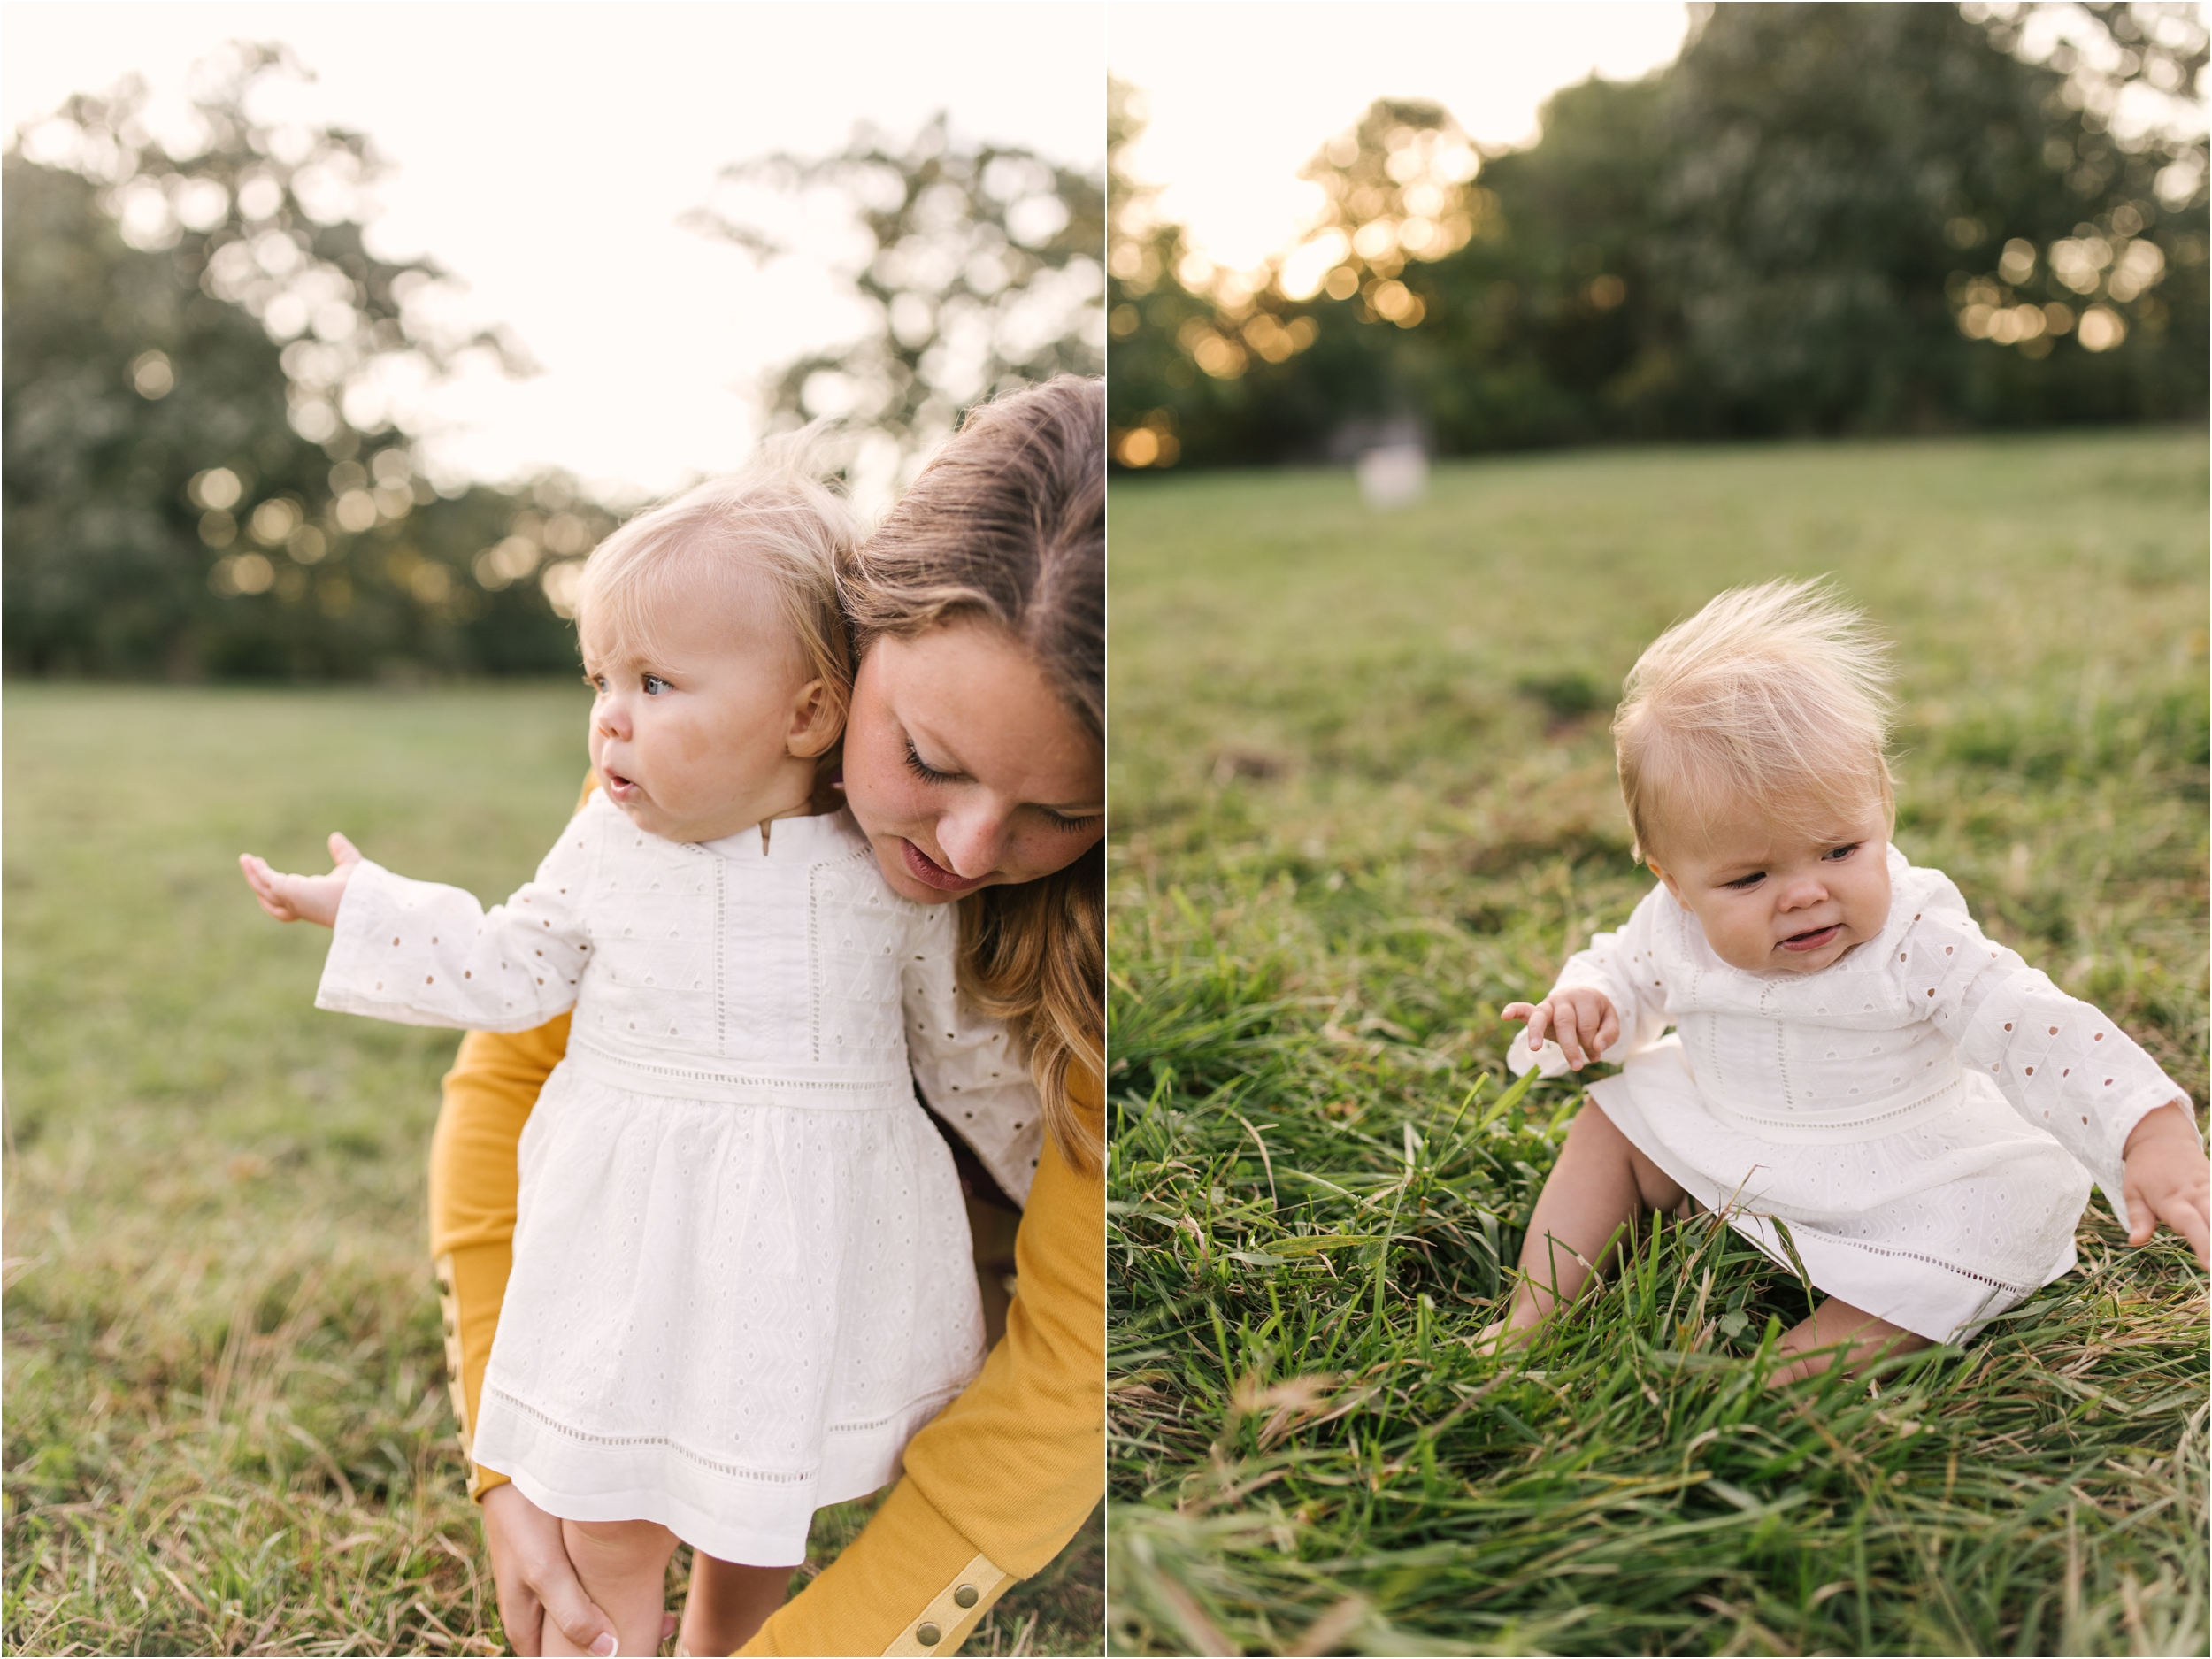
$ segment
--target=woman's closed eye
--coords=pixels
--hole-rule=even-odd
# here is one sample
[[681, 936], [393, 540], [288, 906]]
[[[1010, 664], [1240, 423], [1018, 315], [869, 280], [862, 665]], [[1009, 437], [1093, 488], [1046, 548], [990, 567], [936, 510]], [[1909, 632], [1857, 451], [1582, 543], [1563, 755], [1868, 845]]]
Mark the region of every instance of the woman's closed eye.
[[930, 765], [920, 757], [913, 741], [910, 737], [905, 743], [905, 765], [918, 778], [930, 783], [941, 783], [952, 781], [961, 775], [956, 772], [942, 771]]
[[[962, 781], [965, 774], [933, 766], [921, 757], [910, 736], [905, 741], [903, 761], [908, 770], [923, 781], [933, 784], [944, 784]], [[1053, 830], [1067, 833], [1079, 833], [1094, 827], [1102, 817], [1102, 813], [1070, 814], [1041, 804], [1033, 807]]]

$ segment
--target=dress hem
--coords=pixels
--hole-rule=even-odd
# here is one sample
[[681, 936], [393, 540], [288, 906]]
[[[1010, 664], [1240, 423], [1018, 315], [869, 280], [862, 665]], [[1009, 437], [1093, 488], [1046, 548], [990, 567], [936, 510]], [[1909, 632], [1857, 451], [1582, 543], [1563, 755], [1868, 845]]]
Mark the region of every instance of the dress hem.
[[682, 1541], [721, 1560], [765, 1568], [803, 1564], [812, 1517], [818, 1509], [866, 1496], [899, 1479], [906, 1441], [961, 1392], [965, 1384], [935, 1389], [858, 1431], [830, 1432], [822, 1463], [803, 1471], [763, 1471], [749, 1476], [709, 1466], [704, 1458], [664, 1437], [632, 1437], [627, 1444], [600, 1444], [491, 1386], [485, 1388], [473, 1448], [473, 1461], [511, 1479], [540, 1509], [562, 1519], [579, 1521], [649, 1520], [667, 1525]]
[[[1638, 1079], [1627, 1071], [1592, 1085], [1587, 1094], [1626, 1139], [1709, 1210], [1724, 1216], [1738, 1234], [1793, 1275], [1801, 1263], [1813, 1288], [1934, 1342], [1966, 1342], [1988, 1322], [2074, 1268], [2078, 1262], [2070, 1227], [2047, 1263], [2019, 1278], [1983, 1272], [1917, 1251], [1825, 1232], [1809, 1222], [1767, 1214], [1757, 1208], [1758, 1195], [1746, 1196], [1742, 1182], [1731, 1190], [1684, 1157], [1661, 1137], [1638, 1098]], [[1663, 1044], [1633, 1056], [1646, 1065], [1666, 1062]]]

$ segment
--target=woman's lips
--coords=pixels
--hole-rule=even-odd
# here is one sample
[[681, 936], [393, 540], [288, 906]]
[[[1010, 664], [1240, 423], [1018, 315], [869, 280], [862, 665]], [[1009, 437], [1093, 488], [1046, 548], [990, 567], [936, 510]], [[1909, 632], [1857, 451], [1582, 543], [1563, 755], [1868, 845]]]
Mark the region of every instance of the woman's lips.
[[915, 879], [932, 887], [949, 892], [965, 892], [981, 885], [981, 879], [964, 878], [941, 866], [921, 851], [911, 841], [902, 838], [901, 846], [906, 867]]
[[1833, 941], [1840, 931], [1840, 924], [1835, 924], [1824, 928], [1799, 934], [1780, 941], [1780, 948], [1793, 952], [1806, 953], [1822, 949]]

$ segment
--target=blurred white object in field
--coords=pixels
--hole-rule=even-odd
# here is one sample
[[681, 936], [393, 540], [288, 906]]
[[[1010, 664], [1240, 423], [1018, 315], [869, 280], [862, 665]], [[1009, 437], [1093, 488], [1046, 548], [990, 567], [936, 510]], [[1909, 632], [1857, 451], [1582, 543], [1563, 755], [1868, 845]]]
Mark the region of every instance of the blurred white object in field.
[[1396, 444], [1366, 450], [1356, 459], [1356, 471], [1363, 498], [1371, 510], [1382, 511], [1416, 504], [1425, 496], [1429, 470], [1425, 449], [1419, 444]]

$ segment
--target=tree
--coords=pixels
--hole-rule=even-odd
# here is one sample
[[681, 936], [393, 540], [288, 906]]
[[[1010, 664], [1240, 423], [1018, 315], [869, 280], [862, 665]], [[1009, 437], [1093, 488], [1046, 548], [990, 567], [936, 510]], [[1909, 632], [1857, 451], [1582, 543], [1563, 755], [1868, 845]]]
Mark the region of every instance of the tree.
[[[566, 632], [543, 589], [528, 585], [513, 523], [535, 505], [476, 484], [433, 488], [396, 413], [395, 387], [443, 373], [465, 350], [488, 350], [512, 366], [519, 354], [497, 335], [441, 338], [414, 304], [443, 274], [430, 261], [383, 261], [364, 246], [360, 191], [379, 165], [365, 138], [344, 130], [270, 127], [247, 113], [252, 86], [263, 77], [301, 73], [280, 47], [232, 47], [207, 65], [185, 130], [154, 133], [144, 87], [128, 81], [105, 97], [81, 96], [12, 143], [4, 157], [4, 647], [9, 668], [28, 672], [353, 675], [396, 665], [550, 667], [573, 659]], [[576, 502], [551, 551], [584, 551], [609, 522], [603, 511]]]
[[[766, 394], [772, 425], [787, 428], [819, 415], [837, 415], [879, 444], [895, 483], [902, 483], [924, 454], [953, 431], [968, 406], [1056, 373], [1098, 374], [1103, 367], [1101, 284], [1104, 200], [1100, 181], [1020, 146], [959, 140], [941, 112], [904, 143], [864, 125], [841, 152], [816, 158], [780, 152], [726, 168], [724, 182], [800, 195], [825, 191], [847, 205], [870, 250], [840, 273], [868, 308], [874, 326], [858, 339], [797, 357], [772, 375]], [[736, 245], [761, 263], [793, 251], [729, 206], [708, 206], [689, 216], [694, 227]]]
[[[1113, 258], [1173, 291], [1115, 305], [1114, 417], [1125, 430], [1155, 403], [1173, 416], [1185, 464], [1315, 457], [1362, 442], [1389, 415], [1415, 418], [1446, 451], [1628, 438], [1900, 431], [2198, 416], [2207, 396], [2206, 150], [2200, 125], [2169, 119], [2205, 70], [2205, 31], [2193, 6], [1758, 4], [1707, 7], [1677, 63], [1636, 84], [1589, 81], [1554, 96], [1533, 147], [1486, 156], [1468, 179], [1445, 111], [1386, 99], [1321, 148], [1305, 174], [1324, 187], [1322, 216], [1261, 280], [1197, 272], [1173, 227], [1148, 225], [1149, 247], [1176, 250], [1179, 265], [1118, 239]], [[1267, 362], [1249, 348], [1270, 339], [1295, 348]]]
[[[2148, 142], [2124, 151], [2061, 64], [2017, 57], [2016, 34], [1942, 5], [1718, 6], [1701, 25], [1669, 79], [1655, 134], [1669, 160], [1654, 265], [1678, 308], [1679, 337], [1724, 426], [1734, 431], [1878, 430], [2089, 417], [2131, 418], [2181, 413], [2201, 391], [2202, 303], [2177, 355], [2162, 338], [2174, 311], [2150, 291], [2176, 270], [2203, 272], [2202, 188], [2162, 203], [2157, 179], [2171, 161]], [[2170, 373], [2176, 355], [2193, 356], [2197, 372], [2177, 384]], [[2111, 275], [2069, 285], [2086, 267]], [[2203, 65], [2200, 27], [2190, 73]]]
[[1300, 452], [1332, 425], [1355, 380], [1364, 388], [1363, 406], [1388, 403], [1387, 386], [1359, 352], [1323, 351], [1321, 362], [1289, 365], [1322, 334], [1308, 308], [1272, 284], [1248, 282], [1240, 273], [1217, 271], [1188, 247], [1182, 228], [1156, 211], [1156, 191], [1126, 171], [1127, 151], [1143, 130], [1140, 95], [1128, 83], [1111, 78], [1109, 84], [1110, 219], [1108, 259], [1110, 455], [1114, 465], [1131, 472], [1187, 462], [1201, 465]]

